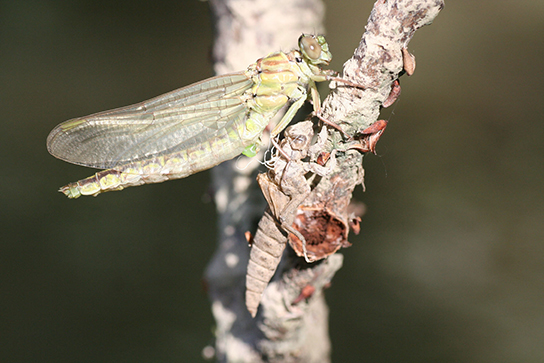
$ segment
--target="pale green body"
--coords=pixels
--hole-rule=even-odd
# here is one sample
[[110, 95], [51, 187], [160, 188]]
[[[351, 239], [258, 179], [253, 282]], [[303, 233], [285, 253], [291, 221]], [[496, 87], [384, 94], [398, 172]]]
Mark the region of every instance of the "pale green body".
[[249, 156], [254, 155], [259, 145], [262, 133], [279, 110], [288, 103], [292, 103], [281, 120], [272, 131], [272, 136], [276, 136], [285, 128], [308, 97], [309, 89], [316, 111], [319, 107], [319, 96], [314, 83], [327, 80], [329, 73], [320, 69], [318, 64], [328, 64], [332, 57], [324, 37], [303, 35], [299, 40], [300, 51], [294, 50], [288, 53], [279, 52], [260, 59], [244, 72], [214, 77], [137, 104], [66, 121], [58, 126], [50, 133], [47, 142], [49, 152], [57, 158], [76, 164], [105, 169], [88, 178], [64, 186], [59, 190], [72, 199], [84, 195], [97, 195], [102, 192], [123, 189], [127, 187], [181, 178], [209, 168], [243, 153]]

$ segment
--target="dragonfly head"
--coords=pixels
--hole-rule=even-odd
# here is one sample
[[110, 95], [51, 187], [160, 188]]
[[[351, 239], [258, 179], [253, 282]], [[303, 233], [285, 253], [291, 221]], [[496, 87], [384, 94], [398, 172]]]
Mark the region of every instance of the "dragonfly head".
[[329, 47], [323, 35], [316, 35], [302, 34], [298, 41], [300, 50], [306, 60], [310, 63], [314, 65], [318, 65], [323, 64], [328, 65], [332, 58], [332, 54], [329, 50]]

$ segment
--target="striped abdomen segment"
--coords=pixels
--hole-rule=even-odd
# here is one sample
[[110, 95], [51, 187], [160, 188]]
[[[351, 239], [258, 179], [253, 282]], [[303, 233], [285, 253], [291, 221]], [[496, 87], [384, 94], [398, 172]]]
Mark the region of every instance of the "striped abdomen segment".
[[146, 160], [129, 163], [114, 168], [101, 171], [88, 178], [61, 187], [59, 191], [63, 193], [70, 198], [77, 198], [82, 195], [86, 196], [90, 195], [95, 196], [104, 192], [121, 190], [127, 187], [163, 182], [167, 180], [183, 178], [193, 174], [210, 168], [238, 155], [248, 146], [256, 141], [240, 139], [240, 130], [231, 129], [231, 133], [224, 129], [224, 134], [206, 142], [198, 144], [190, 148], [171, 154], [156, 157]]
[[246, 306], [252, 317], [255, 317], [259, 305], [264, 291], [268, 285], [277, 268], [286, 245], [287, 239], [268, 207], [259, 223], [258, 228], [254, 237], [247, 269], [246, 280]]

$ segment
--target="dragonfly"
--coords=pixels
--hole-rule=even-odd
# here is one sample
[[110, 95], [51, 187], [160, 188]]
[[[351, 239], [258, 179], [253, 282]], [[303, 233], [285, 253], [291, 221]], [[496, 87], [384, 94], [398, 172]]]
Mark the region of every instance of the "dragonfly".
[[322, 35], [302, 34], [298, 41], [298, 48], [286, 53], [280, 51], [259, 59], [244, 71], [210, 78], [136, 104], [68, 120], [55, 127], [47, 137], [47, 149], [54, 157], [74, 164], [106, 170], [102, 170], [87, 178], [62, 186], [59, 191], [71, 198], [89, 195], [95, 196], [104, 192], [121, 190], [127, 187], [182, 178], [207, 169], [242, 154], [251, 157], [256, 155], [261, 143], [261, 137], [273, 118], [284, 106], [289, 105], [284, 115], [273, 127], [271, 133], [272, 139], [280, 134], [307, 100], [311, 98], [315, 115], [320, 111], [320, 97], [315, 83], [330, 80], [342, 81], [333, 70], [322, 70], [320, 66], [329, 64], [332, 58], [328, 43]]

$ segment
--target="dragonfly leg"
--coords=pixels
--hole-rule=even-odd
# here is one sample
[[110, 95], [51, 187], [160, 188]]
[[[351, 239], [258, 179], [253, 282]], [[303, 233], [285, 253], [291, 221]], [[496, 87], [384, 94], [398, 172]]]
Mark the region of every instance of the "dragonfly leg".
[[346, 138], [351, 139], [352, 139], [340, 126], [328, 120], [321, 116], [321, 107], [320, 96], [316, 87], [314, 83], [310, 88], [313, 106], [314, 106], [314, 110], [313, 114], [324, 123], [334, 128], [342, 133]]
[[358, 84], [342, 78], [334, 76], [327, 76], [327, 80], [330, 81], [334, 81], [340, 83], [342, 83], [348, 86], [361, 89], [365, 89], [369, 88], [363, 85], [359, 84]]
[[281, 119], [271, 132], [271, 138], [276, 136], [283, 131], [294, 117], [298, 110], [303, 106], [307, 98], [306, 91], [301, 87], [297, 93], [296, 97], [292, 97], [297, 100], [290, 106]]

